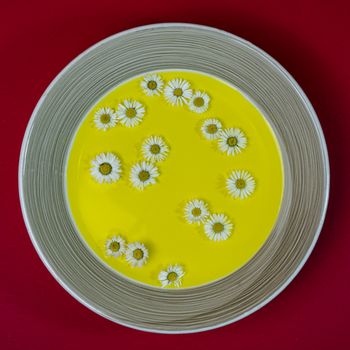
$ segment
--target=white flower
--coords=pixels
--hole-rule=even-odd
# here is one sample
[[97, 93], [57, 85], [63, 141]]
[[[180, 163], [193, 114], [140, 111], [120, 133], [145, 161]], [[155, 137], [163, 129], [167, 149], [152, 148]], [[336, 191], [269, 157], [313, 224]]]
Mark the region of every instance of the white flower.
[[145, 94], [149, 96], [158, 95], [159, 95], [162, 90], [164, 84], [162, 79], [161, 78], [158, 74], [150, 74], [145, 76], [143, 80], [141, 82], [141, 86]]
[[204, 230], [209, 239], [216, 241], [225, 240], [230, 236], [233, 228], [233, 226], [229, 219], [228, 219], [226, 215], [222, 214], [212, 214], [205, 223], [204, 226]]
[[182, 282], [181, 280], [185, 273], [184, 272], [183, 268], [179, 265], [169, 265], [166, 270], [163, 270], [159, 273], [158, 278], [161, 283], [163, 288], [169, 286], [171, 286], [180, 287]]
[[126, 250], [126, 246], [125, 241], [121, 236], [113, 236], [112, 238], [107, 240], [105, 246], [106, 250], [106, 254], [109, 256], [118, 257], [124, 254]]
[[189, 223], [201, 223], [205, 221], [209, 215], [208, 205], [202, 200], [195, 199], [188, 202], [187, 203], [184, 209], [184, 215], [186, 219]]
[[97, 154], [96, 158], [91, 161], [91, 165], [90, 172], [97, 182], [102, 183], [110, 183], [115, 182], [120, 179], [121, 173], [122, 172], [121, 167], [121, 163], [118, 157], [112, 153], [102, 153], [98, 155]]
[[200, 91], [196, 91], [191, 98], [188, 104], [190, 110], [195, 112], [197, 113], [201, 113], [206, 112], [209, 106], [210, 98], [206, 93]]
[[105, 131], [110, 128], [114, 127], [117, 123], [117, 115], [114, 111], [114, 110], [108, 107], [104, 107], [106, 108], [102, 108], [98, 109], [94, 115], [94, 121], [96, 128]]
[[140, 267], [146, 263], [149, 256], [148, 250], [143, 243], [137, 242], [133, 243], [128, 244], [125, 255], [126, 257], [127, 262], [134, 267]]
[[231, 195], [235, 198], [243, 199], [248, 197], [254, 192], [255, 188], [255, 180], [248, 171], [241, 170], [237, 170], [232, 172], [226, 182], [226, 187]]
[[152, 136], [147, 138], [144, 142], [142, 146], [142, 151], [143, 155], [146, 160], [156, 162], [164, 160], [166, 158], [169, 151], [169, 148], [161, 136]]
[[123, 103], [118, 105], [117, 116], [118, 114], [118, 119], [121, 123], [127, 127], [133, 127], [139, 124], [142, 120], [145, 113], [145, 109], [142, 104], [137, 101], [131, 100], [124, 100], [124, 102]]
[[211, 140], [217, 139], [219, 135], [222, 128], [222, 124], [219, 119], [211, 118], [213, 119], [208, 119], [204, 120], [204, 121], [201, 128], [202, 133], [206, 139]]
[[149, 185], [154, 184], [156, 183], [156, 179], [159, 175], [158, 168], [154, 165], [150, 163], [144, 161], [136, 163], [133, 167], [132, 167], [130, 175], [130, 180], [134, 187], [138, 188], [138, 189], [142, 190]]
[[242, 149], [246, 148], [247, 143], [247, 139], [243, 132], [239, 129], [235, 128], [228, 128], [230, 129], [225, 129], [220, 131], [218, 141], [219, 149], [223, 152], [227, 153], [229, 155], [234, 155], [241, 152]]
[[169, 81], [164, 90], [164, 94], [166, 99], [168, 103], [173, 104], [171, 105], [181, 106], [185, 103], [192, 97], [192, 90], [190, 87], [190, 83], [185, 80], [177, 78], [170, 81]]

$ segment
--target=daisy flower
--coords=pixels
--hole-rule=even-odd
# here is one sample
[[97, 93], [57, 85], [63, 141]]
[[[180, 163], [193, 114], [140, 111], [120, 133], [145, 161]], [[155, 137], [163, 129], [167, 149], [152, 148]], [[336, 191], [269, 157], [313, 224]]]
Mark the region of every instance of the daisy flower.
[[192, 90], [190, 87], [190, 83], [185, 80], [177, 78], [170, 81], [169, 81], [164, 90], [164, 94], [166, 99], [168, 103], [173, 104], [171, 105], [181, 106], [185, 103], [192, 97]]
[[97, 129], [105, 131], [110, 128], [114, 127], [117, 123], [117, 115], [114, 111], [114, 110], [108, 107], [104, 107], [106, 108], [102, 108], [98, 109], [94, 115], [94, 122]]
[[150, 74], [145, 76], [143, 80], [141, 82], [141, 86], [144, 92], [147, 96], [150, 96], [159, 95], [162, 90], [164, 84], [162, 79], [161, 78], [158, 74]]
[[169, 286], [171, 286], [180, 287], [182, 282], [181, 280], [185, 273], [181, 265], [170, 265], [166, 268], [168, 269], [163, 270], [159, 273], [158, 278], [163, 288]]
[[106, 250], [106, 254], [109, 256], [118, 257], [124, 254], [126, 250], [126, 246], [125, 241], [121, 236], [113, 236], [112, 238], [107, 240], [105, 246]]
[[201, 223], [205, 221], [209, 215], [208, 205], [202, 200], [195, 199], [188, 202], [187, 203], [184, 209], [184, 215], [187, 221], [192, 224], [193, 223]]
[[145, 109], [143, 105], [137, 101], [131, 100], [124, 100], [124, 102], [123, 103], [118, 105], [117, 116], [121, 123], [127, 127], [134, 127], [139, 124], [142, 120], [145, 113]]
[[222, 124], [220, 121], [220, 120], [212, 118], [213, 119], [206, 119], [203, 123], [201, 129], [202, 133], [206, 139], [211, 140], [217, 139], [220, 133], [222, 128]]
[[125, 255], [126, 257], [127, 262], [134, 267], [140, 267], [146, 263], [149, 256], [148, 250], [143, 243], [137, 242], [129, 244], [128, 244]]
[[121, 173], [121, 164], [120, 160], [117, 156], [112, 153], [101, 153], [94, 158], [91, 162], [90, 172], [92, 176], [97, 182], [102, 183], [110, 183], [115, 182], [120, 179]]
[[228, 128], [230, 129], [225, 129], [220, 131], [219, 135], [218, 140], [219, 149], [223, 152], [227, 153], [229, 155], [234, 155], [240, 153], [242, 149], [246, 148], [247, 144], [247, 139], [245, 135], [240, 129], [234, 128]]
[[132, 167], [130, 175], [130, 180], [133, 186], [141, 190], [142, 190], [149, 185], [154, 184], [156, 183], [156, 179], [159, 175], [158, 168], [154, 165], [148, 162], [144, 161], [136, 163], [133, 167]]
[[225, 240], [230, 236], [233, 228], [233, 226], [229, 219], [228, 219], [226, 215], [222, 214], [212, 214], [205, 223], [204, 226], [204, 230], [209, 239], [216, 241]]
[[195, 112], [197, 113], [201, 113], [206, 112], [209, 106], [210, 98], [206, 93], [200, 91], [196, 91], [191, 98], [188, 104], [190, 110]]
[[169, 148], [161, 136], [152, 136], [147, 138], [144, 142], [142, 146], [142, 151], [143, 155], [146, 160], [156, 162], [164, 160], [166, 158], [169, 151]]
[[241, 170], [237, 170], [232, 172], [226, 182], [226, 187], [229, 192], [234, 198], [238, 198], [243, 199], [248, 197], [254, 192], [256, 183], [254, 179], [248, 171]]

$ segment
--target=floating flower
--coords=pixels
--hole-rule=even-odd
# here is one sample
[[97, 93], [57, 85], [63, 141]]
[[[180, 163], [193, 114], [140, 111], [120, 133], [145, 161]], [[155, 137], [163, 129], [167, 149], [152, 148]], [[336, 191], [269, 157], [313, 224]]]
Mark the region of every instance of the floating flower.
[[142, 146], [143, 157], [149, 161], [157, 162], [165, 159], [169, 151], [169, 148], [161, 136], [152, 136], [147, 138], [144, 142]]
[[156, 183], [156, 179], [159, 175], [158, 168], [154, 165], [145, 161], [144, 161], [137, 163], [132, 167], [130, 176], [130, 180], [134, 187], [138, 188], [138, 189], [142, 190], [149, 185], [154, 184]]
[[201, 129], [202, 133], [206, 139], [211, 140], [217, 139], [219, 135], [222, 128], [222, 123], [217, 119], [214, 118], [210, 119], [206, 119], [203, 123]]
[[107, 240], [105, 246], [106, 250], [106, 254], [109, 256], [118, 257], [124, 254], [126, 250], [126, 246], [125, 241], [121, 236], [115, 236], [110, 239]]
[[169, 265], [166, 270], [163, 270], [159, 273], [158, 278], [161, 283], [163, 288], [169, 286], [171, 286], [180, 287], [182, 282], [181, 280], [185, 273], [184, 272], [183, 268], [179, 265]]
[[229, 155], [234, 155], [240, 153], [242, 149], [246, 148], [247, 143], [247, 139], [245, 135], [240, 129], [234, 128], [228, 128], [230, 129], [225, 129], [220, 131], [218, 140], [219, 148], [221, 151], [226, 153]]
[[125, 255], [126, 257], [127, 262], [134, 267], [140, 267], [146, 263], [149, 256], [148, 250], [143, 243], [137, 242], [133, 243], [128, 244]]
[[197, 113], [201, 113], [206, 112], [209, 106], [210, 98], [206, 93], [200, 91], [196, 91], [191, 98], [188, 104], [191, 111], [193, 111]]
[[101, 130], [105, 131], [110, 128], [114, 127], [117, 123], [117, 115], [114, 111], [114, 110], [108, 107], [104, 107], [106, 108], [102, 108], [98, 109], [94, 115], [94, 122], [96, 127]]
[[139, 124], [142, 120], [145, 113], [145, 109], [142, 104], [137, 101], [131, 100], [124, 100], [124, 102], [123, 103], [118, 105], [117, 115], [121, 123], [127, 127], [134, 127]]
[[190, 83], [185, 80], [177, 78], [170, 81], [169, 81], [164, 90], [164, 94], [166, 99], [168, 103], [173, 104], [171, 105], [181, 106], [185, 103], [192, 97], [192, 90], [190, 87]]
[[98, 155], [97, 154], [96, 158], [91, 161], [91, 165], [90, 172], [96, 181], [100, 183], [110, 183], [115, 182], [120, 179], [121, 173], [121, 163], [118, 157], [112, 153], [102, 153]]
[[145, 94], [149, 96], [158, 95], [159, 95], [162, 90], [164, 84], [162, 79], [161, 78], [158, 74], [150, 74], [145, 76], [143, 80], [141, 82], [141, 86]]
[[254, 179], [248, 171], [241, 170], [237, 170], [232, 172], [226, 182], [226, 187], [231, 195], [235, 198], [243, 199], [248, 197], [254, 192], [256, 183]]
[[193, 223], [201, 223], [205, 221], [209, 215], [208, 205], [202, 200], [194, 199], [196, 200], [192, 200], [187, 203], [184, 209], [184, 215], [187, 221], [192, 224]]
[[226, 215], [222, 214], [212, 214], [205, 223], [204, 226], [204, 230], [209, 239], [216, 241], [225, 240], [230, 236], [233, 228], [233, 226], [229, 219], [228, 219]]

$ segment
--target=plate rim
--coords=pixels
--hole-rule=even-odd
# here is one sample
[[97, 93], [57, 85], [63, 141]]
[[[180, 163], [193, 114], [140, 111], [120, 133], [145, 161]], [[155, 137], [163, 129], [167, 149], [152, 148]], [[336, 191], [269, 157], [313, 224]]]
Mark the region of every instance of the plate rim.
[[[302, 89], [291, 74], [277, 61], [267, 53], [249, 41], [227, 31], [209, 26], [191, 23], [173, 22], [163, 22], [139, 26], [132, 28], [113, 34], [89, 47], [72, 60], [58, 73], [45, 90], [41, 96], [34, 109], [28, 122], [21, 146], [18, 169], [18, 189], [21, 209], [27, 231], [34, 247], [41, 260], [54, 278], [69, 294], [89, 309], [97, 314], [118, 324], [138, 330], [149, 332], [165, 334], [184, 334], [201, 332], [218, 328], [228, 325], [248, 316], [266, 305], [280, 294], [294, 279], [303, 267], [313, 251], [322, 229], [325, 219], [329, 201], [330, 179], [330, 167], [327, 146], [323, 131], [320, 122], [314, 109], [311, 103]], [[34, 119], [43, 102], [57, 81], [77, 62], [83, 57], [95, 49], [117, 38], [131, 33], [154, 28], [168, 28], [170, 27], [186, 27], [190, 28], [203, 29], [225, 35], [235, 39], [258, 52], [279, 70], [290, 83], [303, 101], [308, 110], [316, 129], [320, 143], [324, 162], [325, 175], [324, 188], [324, 197], [322, 210], [319, 222], [312, 241], [308, 249], [298, 265], [293, 272], [273, 293], [258, 304], [240, 315], [230, 320], [210, 326], [186, 330], [162, 330], [136, 326], [119, 320], [118, 321], [107, 315], [97, 308], [91, 305], [67, 285], [54, 270], [46, 259], [36, 239], [28, 218], [24, 197], [22, 177], [26, 156], [26, 150], [33, 125]]]

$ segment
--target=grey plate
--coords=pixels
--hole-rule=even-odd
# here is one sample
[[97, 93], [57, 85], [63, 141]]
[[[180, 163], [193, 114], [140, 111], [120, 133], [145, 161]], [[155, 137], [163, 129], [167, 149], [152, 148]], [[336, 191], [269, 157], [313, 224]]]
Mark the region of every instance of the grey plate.
[[[168, 333], [186, 333], [212, 329], [239, 320], [265, 305], [283, 290], [300, 270], [313, 249], [323, 224], [329, 194], [329, 166], [326, 146], [321, 128], [311, 104], [293, 78], [271, 57], [250, 43], [230, 34], [213, 28], [195, 25], [171, 23], [140, 27], [120, 33], [100, 42], [77, 57], [52, 82], [39, 101], [31, 117], [23, 142], [19, 166], [19, 190], [23, 214], [30, 237], [43, 262], [61, 285], [74, 297], [93, 311], [113, 321], [131, 327], [148, 331]], [[70, 216], [65, 193], [65, 169], [67, 154], [76, 129], [92, 105], [109, 90], [125, 80], [149, 71], [165, 69], [190, 69], [213, 75], [234, 85], [259, 106], [276, 134], [281, 147], [285, 176], [285, 185], [281, 210], [275, 226], [267, 241], [255, 257], [239, 270], [220, 280], [204, 286], [175, 290], [163, 290], [134, 282], [115, 273], [94, 256], [82, 241]]]

